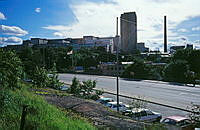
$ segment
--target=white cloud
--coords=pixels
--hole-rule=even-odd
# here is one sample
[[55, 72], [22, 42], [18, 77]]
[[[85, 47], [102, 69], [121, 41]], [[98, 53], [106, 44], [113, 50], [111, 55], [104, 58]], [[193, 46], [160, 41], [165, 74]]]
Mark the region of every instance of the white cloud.
[[200, 26], [198, 27], [194, 27], [193, 26], [192, 31], [200, 31]]
[[23, 36], [27, 34], [28, 34], [28, 32], [24, 30], [19, 27], [15, 26], [12, 26], [0, 25], [0, 33], [4, 34], [5, 35], [12, 35], [19, 36]]
[[0, 20], [6, 20], [6, 19], [5, 15], [1, 12], [0, 13]]
[[14, 45], [15, 44], [21, 44], [22, 43], [22, 39], [17, 37], [0, 37], [0, 44], [6, 45], [10, 44]]
[[36, 13], [40, 13], [41, 12], [41, 8], [36, 8], [35, 11]]
[[[155, 36], [162, 36], [163, 24], [164, 15], [167, 15], [168, 23], [168, 28], [171, 29], [176, 27], [176, 25], [189, 18], [189, 16], [195, 16], [200, 15], [200, 9], [198, 5], [200, 5], [200, 0], [179, 0], [175, 1], [171, 0], [116, 0], [109, 0], [112, 1], [107, 3], [105, 2], [98, 2], [98, 3], [86, 1], [71, 4], [70, 6], [73, 12], [76, 17], [77, 21], [67, 26], [59, 25], [54, 26], [50, 25], [42, 28], [56, 31], [66, 35], [68, 37], [81, 37], [84, 35], [107, 36], [115, 36], [116, 24], [115, 26], [116, 21], [116, 17], [120, 17], [123, 12], [135, 11], [137, 15], [137, 21], [138, 29], [142, 29], [144, 31], [138, 31], [138, 42], [147, 42], [147, 40], [153, 40], [160, 41], [161, 37], [155, 38]], [[174, 37], [178, 36], [178, 34], [169, 30], [168, 33], [169, 36]], [[161, 29], [155, 29], [155, 25], [161, 25]], [[185, 29], [180, 31], [186, 31]], [[151, 49], [151, 44], [149, 46]]]
[[59, 32], [55, 32], [54, 34], [53, 32], [54, 36], [55, 36], [64, 38], [65, 36], [65, 34]]
[[188, 30], [183, 28], [179, 29], [178, 28], [178, 32], [188, 32]]

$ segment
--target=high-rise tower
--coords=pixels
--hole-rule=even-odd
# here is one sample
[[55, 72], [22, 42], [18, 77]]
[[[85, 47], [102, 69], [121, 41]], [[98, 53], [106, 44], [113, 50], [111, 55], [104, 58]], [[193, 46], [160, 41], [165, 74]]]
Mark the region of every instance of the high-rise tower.
[[121, 26], [120, 25], [121, 37], [121, 50], [125, 53], [135, 53], [137, 48], [137, 17], [135, 12], [126, 12], [128, 13], [121, 14], [120, 20], [120, 24]]

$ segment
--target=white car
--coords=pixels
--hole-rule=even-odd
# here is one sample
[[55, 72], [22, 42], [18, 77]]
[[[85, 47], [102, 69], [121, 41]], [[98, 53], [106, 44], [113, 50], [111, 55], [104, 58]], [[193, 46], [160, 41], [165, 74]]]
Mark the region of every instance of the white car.
[[[124, 111], [128, 110], [129, 106], [124, 104], [121, 103], [123, 102], [119, 102], [119, 110], [120, 112], [124, 112]], [[117, 102], [108, 102], [106, 105], [106, 106], [111, 108], [113, 110], [117, 111]]]
[[105, 105], [109, 102], [113, 102], [115, 101], [111, 98], [102, 97], [100, 98], [95, 102], [98, 102], [104, 105]]
[[60, 87], [59, 86], [59, 90], [63, 91], [67, 91], [70, 87], [68, 85], [64, 85]]
[[148, 109], [140, 108], [135, 108], [131, 110], [126, 110], [123, 114], [132, 118], [135, 120], [150, 122], [160, 122], [160, 121], [162, 117], [163, 116], [159, 113], [152, 111]]

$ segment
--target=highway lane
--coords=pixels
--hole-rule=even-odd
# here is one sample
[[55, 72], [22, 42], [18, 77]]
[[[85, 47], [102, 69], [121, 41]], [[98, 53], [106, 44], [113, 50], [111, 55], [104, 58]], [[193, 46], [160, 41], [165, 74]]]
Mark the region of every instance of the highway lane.
[[[133, 81], [122, 79], [121, 78], [119, 82], [120, 86], [120, 94], [136, 97], [140, 97], [147, 100], [156, 102], [169, 105], [186, 109], [187, 107], [191, 105], [191, 101], [192, 102], [196, 104], [200, 104], [200, 88], [190, 87], [178, 85], [175, 85], [167, 83], [161, 82], [141, 81]], [[116, 78], [114, 77], [105, 76], [87, 75], [67, 74], [59, 74], [59, 79], [64, 82], [71, 83], [71, 80], [76, 76], [80, 81], [89, 80], [87, 79], [96, 80], [97, 82], [97, 88], [112, 92], [116, 92]]]

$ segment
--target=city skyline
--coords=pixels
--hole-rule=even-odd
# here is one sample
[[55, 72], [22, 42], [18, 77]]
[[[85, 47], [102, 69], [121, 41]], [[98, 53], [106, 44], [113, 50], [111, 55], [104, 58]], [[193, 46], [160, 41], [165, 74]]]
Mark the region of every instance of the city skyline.
[[138, 0], [134, 1], [128, 0], [123, 1], [121, 0], [83, 0], [85, 1], [78, 0], [75, 2], [71, 0], [49, 1], [39, 1], [41, 0], [29, 1], [21, 0], [20, 2], [16, 0], [11, 1], [5, 0], [0, 2], [0, 20], [1, 46], [8, 44], [20, 44], [24, 40], [32, 37], [51, 38], [80, 37], [89, 35], [98, 36], [115, 36], [115, 23], [116, 17], [125, 12], [136, 11], [138, 18], [138, 42], [145, 42], [148, 47], [153, 50], [158, 48], [163, 51], [163, 17], [165, 14], [168, 18], [168, 41], [169, 45], [180, 45], [186, 41], [200, 47], [199, 43], [200, 37], [200, 9], [198, 6], [200, 1], [196, 0], [179, 0], [175, 2], [171, 0]]

